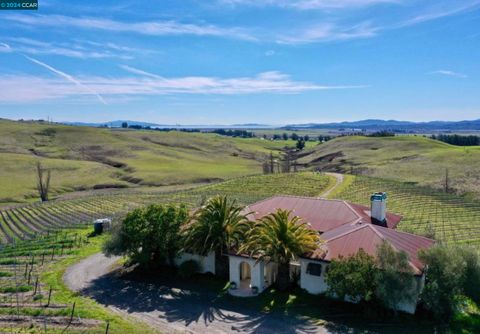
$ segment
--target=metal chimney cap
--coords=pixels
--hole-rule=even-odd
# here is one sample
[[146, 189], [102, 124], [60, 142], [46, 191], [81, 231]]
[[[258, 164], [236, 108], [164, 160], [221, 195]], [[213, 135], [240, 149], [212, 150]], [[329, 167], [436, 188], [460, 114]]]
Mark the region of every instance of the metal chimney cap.
[[370, 199], [372, 200], [370, 201], [379, 201], [386, 200], [387, 198], [387, 193], [385, 192], [377, 192], [373, 194], [372, 194]]

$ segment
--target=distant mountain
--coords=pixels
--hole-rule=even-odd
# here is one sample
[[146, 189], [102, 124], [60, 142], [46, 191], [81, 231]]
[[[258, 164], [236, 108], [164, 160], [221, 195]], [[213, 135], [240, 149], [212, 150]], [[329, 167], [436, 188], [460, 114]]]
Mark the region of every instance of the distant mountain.
[[78, 122], [62, 122], [62, 124], [77, 126], [104, 127], [105, 126], [115, 128], [120, 128], [125, 121], [129, 126], [132, 125], [145, 127], [158, 128], [176, 128], [199, 129], [207, 129], [226, 128], [224, 129], [235, 128], [249, 129], [258, 128], [270, 128], [273, 126], [262, 124], [252, 123], [244, 124], [222, 125], [218, 124], [210, 125], [183, 125], [177, 124], [173, 125], [152, 123], [146, 122], [127, 120], [116, 120], [112, 121], [100, 123]]
[[471, 130], [480, 131], [480, 119], [476, 120], [454, 121], [441, 121], [417, 122], [390, 120], [369, 119], [365, 120], [348, 122], [326, 123], [291, 124], [283, 128], [292, 129], [343, 129], [347, 130], [351, 129], [368, 130], [380, 130], [403, 131], [413, 131], [417, 132], [424, 131], [466, 131]]
[[81, 126], [100, 127], [104, 126], [113, 127], [121, 127], [122, 123], [126, 122], [128, 125], [132, 125], [146, 127], [148, 126], [153, 127], [173, 127], [170, 125], [165, 125], [154, 123], [126, 120], [114, 120], [116, 121], [112, 121], [100, 123], [76, 122], [62, 122], [62, 124], [77, 126]]
[[440, 121], [418, 122], [391, 120], [369, 119], [357, 121], [349, 121], [333, 123], [317, 123], [293, 124], [282, 127], [277, 127], [265, 124], [252, 123], [223, 125], [219, 124], [209, 125], [196, 125], [164, 124], [127, 120], [118, 120], [100, 123], [76, 122], [62, 122], [62, 124], [77, 126], [84, 126], [99, 127], [106, 126], [114, 128], [120, 128], [125, 121], [129, 125], [156, 128], [201, 129], [217, 129], [221, 128], [226, 129], [264, 129], [271, 128], [296, 130], [305, 129], [326, 129], [350, 131], [374, 131], [387, 130], [397, 132], [414, 132], [437, 131], [480, 131], [480, 119], [476, 120], [454, 121]]
[[230, 126], [235, 127], [239, 127], [256, 128], [269, 128], [273, 126], [267, 124], [251, 123], [246, 123], [244, 124], [233, 124]]

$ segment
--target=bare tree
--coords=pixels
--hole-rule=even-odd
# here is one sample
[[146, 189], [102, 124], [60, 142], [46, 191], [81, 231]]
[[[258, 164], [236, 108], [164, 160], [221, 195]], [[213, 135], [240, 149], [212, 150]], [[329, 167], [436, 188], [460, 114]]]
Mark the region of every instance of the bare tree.
[[269, 163], [270, 161], [270, 171], [271, 173], [275, 173], [275, 161], [273, 155], [272, 151], [271, 153], [270, 151]]
[[[48, 201], [48, 195], [49, 191], [51, 174], [50, 170], [43, 169], [41, 163], [37, 162], [36, 170], [37, 172], [37, 189], [42, 202]], [[44, 174], [46, 171], [46, 175]]]
[[290, 173], [291, 167], [291, 158], [290, 153], [288, 150], [285, 154], [284, 158], [282, 161], [281, 170], [282, 168], [282, 173]]
[[445, 175], [444, 188], [446, 193], [450, 192], [449, 191], [449, 171], [447, 167], [445, 170]]
[[262, 164], [263, 174], [270, 174], [271, 172], [270, 168], [270, 164], [266, 161]]

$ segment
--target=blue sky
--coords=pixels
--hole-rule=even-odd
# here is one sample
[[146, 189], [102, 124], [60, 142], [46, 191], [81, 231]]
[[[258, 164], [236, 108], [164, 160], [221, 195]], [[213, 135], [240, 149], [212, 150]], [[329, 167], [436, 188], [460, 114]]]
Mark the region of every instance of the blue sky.
[[118, 119], [130, 119], [170, 124], [224, 124], [252, 122], [274, 124], [352, 120], [371, 118], [410, 120], [415, 121], [477, 119], [480, 115], [480, 0], [275, 0], [89, 1], [75, 2], [39, 0], [39, 11], [0, 11], [0, 118], [50, 118], [57, 121], [87, 121], [100, 122]]

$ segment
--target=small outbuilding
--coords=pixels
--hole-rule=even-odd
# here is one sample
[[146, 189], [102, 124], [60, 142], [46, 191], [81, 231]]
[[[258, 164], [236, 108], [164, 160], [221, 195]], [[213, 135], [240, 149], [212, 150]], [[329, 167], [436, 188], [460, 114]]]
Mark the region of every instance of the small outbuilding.
[[111, 218], [103, 218], [101, 219], [96, 219], [94, 222], [94, 233], [97, 234], [102, 234], [104, 230], [109, 230], [111, 226], [112, 221]]

